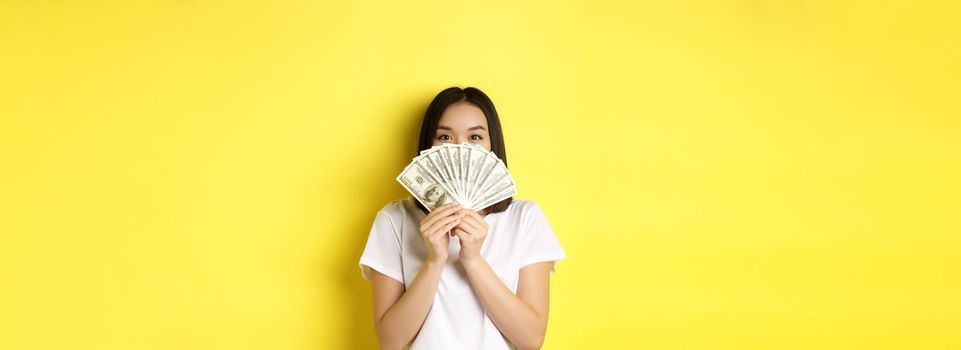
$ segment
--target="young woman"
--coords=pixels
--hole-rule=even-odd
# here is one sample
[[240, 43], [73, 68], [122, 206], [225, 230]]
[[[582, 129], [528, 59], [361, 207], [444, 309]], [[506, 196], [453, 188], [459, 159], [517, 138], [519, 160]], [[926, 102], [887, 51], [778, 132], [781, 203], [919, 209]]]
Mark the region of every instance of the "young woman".
[[[363, 277], [371, 282], [375, 329], [382, 349], [539, 349], [544, 341], [548, 317], [549, 295], [549, 277], [554, 271], [554, 263], [567, 257], [543, 212], [533, 201], [509, 198], [476, 212], [451, 203], [429, 210], [412, 198], [391, 201], [377, 213], [364, 251], [359, 262]], [[440, 92], [429, 105], [421, 127], [418, 152], [445, 143], [473, 143], [493, 152], [506, 164], [506, 155], [500, 121], [493, 104], [486, 94], [475, 88], [451, 87]]]

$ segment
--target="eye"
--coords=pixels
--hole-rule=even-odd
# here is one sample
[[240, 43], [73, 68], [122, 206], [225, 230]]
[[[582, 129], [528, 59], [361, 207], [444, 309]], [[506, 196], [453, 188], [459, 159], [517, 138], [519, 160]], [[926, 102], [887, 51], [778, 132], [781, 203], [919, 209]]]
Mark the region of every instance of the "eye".
[[441, 140], [446, 140], [450, 139], [450, 136], [448, 135], [439, 135], [437, 138]]
[[482, 137], [479, 135], [472, 135], [471, 138], [471, 140], [478, 141], [482, 140]]

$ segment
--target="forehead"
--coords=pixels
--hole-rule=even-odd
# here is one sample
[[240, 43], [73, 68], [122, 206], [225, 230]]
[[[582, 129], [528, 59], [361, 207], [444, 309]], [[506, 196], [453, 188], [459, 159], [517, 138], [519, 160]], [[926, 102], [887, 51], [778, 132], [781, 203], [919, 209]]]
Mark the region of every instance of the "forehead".
[[467, 102], [458, 102], [448, 106], [442, 114], [438, 124], [458, 129], [465, 129], [473, 126], [480, 125], [488, 128], [486, 117], [481, 109]]

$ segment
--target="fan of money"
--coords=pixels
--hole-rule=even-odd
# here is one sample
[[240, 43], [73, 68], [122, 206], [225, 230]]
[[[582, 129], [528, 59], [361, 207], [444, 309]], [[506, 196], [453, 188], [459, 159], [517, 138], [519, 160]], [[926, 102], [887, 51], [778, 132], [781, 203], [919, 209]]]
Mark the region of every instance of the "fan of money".
[[515, 183], [503, 162], [493, 153], [477, 145], [465, 143], [459, 144], [446, 143], [420, 152], [396, 179], [422, 204], [429, 210], [448, 203], [454, 202], [465, 208], [478, 211], [512, 196], [516, 194]]

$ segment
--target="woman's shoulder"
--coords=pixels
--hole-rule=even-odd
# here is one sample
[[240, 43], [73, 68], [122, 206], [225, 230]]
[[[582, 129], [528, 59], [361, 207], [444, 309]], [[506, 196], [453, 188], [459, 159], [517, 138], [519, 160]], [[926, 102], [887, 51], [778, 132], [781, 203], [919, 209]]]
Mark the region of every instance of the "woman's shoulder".
[[413, 202], [413, 197], [407, 197], [406, 198], [396, 199], [385, 204], [378, 212], [393, 217], [400, 217], [413, 214], [414, 212], [419, 210]]
[[513, 198], [511, 202], [506, 211], [510, 215], [527, 215], [532, 212], [538, 212], [541, 210], [536, 201], [529, 199], [521, 199]]

